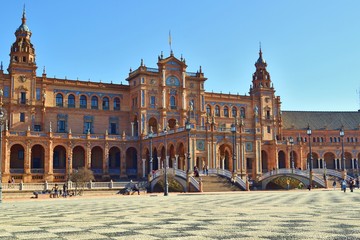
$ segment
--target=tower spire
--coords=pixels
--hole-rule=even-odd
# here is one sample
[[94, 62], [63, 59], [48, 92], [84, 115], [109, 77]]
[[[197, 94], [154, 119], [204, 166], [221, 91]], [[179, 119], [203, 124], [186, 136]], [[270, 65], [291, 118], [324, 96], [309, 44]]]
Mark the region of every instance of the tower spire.
[[25, 5], [24, 3], [23, 9], [22, 20], [22, 24], [26, 24], [26, 14]]

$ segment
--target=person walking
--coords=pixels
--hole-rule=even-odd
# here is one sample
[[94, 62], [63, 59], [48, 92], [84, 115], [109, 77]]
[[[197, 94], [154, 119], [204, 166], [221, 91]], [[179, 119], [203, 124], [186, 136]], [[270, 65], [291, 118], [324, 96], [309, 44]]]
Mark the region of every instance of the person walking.
[[346, 192], [347, 183], [345, 179], [343, 179], [341, 183], [341, 187], [342, 191]]
[[335, 178], [332, 185], [334, 190], [336, 190], [336, 186], [337, 184]]
[[351, 177], [349, 184], [350, 191], [353, 192], [354, 186], [355, 184], [353, 179]]

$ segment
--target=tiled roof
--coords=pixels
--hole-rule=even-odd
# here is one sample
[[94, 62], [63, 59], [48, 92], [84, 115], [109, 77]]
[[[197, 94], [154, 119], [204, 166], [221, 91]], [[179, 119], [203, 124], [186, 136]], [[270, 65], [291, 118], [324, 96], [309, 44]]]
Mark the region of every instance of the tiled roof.
[[339, 130], [343, 125], [345, 130], [355, 130], [359, 129], [360, 125], [360, 111], [354, 112], [332, 112], [310, 111], [282, 111], [283, 129], [306, 129], [308, 125], [314, 130]]

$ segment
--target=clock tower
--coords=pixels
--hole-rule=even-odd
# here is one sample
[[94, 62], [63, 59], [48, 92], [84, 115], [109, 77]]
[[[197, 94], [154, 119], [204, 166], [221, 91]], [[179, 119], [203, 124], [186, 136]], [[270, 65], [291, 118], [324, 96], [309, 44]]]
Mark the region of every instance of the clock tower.
[[[19, 123], [27, 122], [28, 118], [26, 112], [30, 112], [30, 108], [35, 104], [36, 80], [36, 70], [37, 68], [35, 58], [35, 49], [31, 41], [31, 36], [32, 34], [26, 23], [26, 13], [24, 8], [22, 16], [22, 24], [15, 30], [16, 41], [12, 44], [10, 52], [10, 61], [8, 69], [10, 77], [10, 89], [8, 97], [9, 97], [11, 102], [16, 103], [15, 107], [12, 105], [11, 113], [15, 115], [11, 117], [11, 125]], [[20, 124], [24, 126], [29, 124]], [[21, 117], [16, 116], [21, 114]]]

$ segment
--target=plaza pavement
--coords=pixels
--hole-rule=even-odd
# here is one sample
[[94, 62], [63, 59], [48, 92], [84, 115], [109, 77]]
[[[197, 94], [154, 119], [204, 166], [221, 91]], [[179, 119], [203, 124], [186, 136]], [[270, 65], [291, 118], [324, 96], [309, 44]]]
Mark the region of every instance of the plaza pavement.
[[0, 239], [154, 239], [179, 239], [183, 240], [196, 239], [322, 239], [360, 239], [360, 189], [352, 193], [348, 191], [344, 193], [339, 190], [319, 190], [261, 191], [225, 193], [178, 194], [171, 193], [166, 197], [161, 194], [155, 194], [123, 196], [114, 193], [103, 196], [86, 196], [68, 198], [48, 199], [31, 199], [5, 200], [0, 206]]

